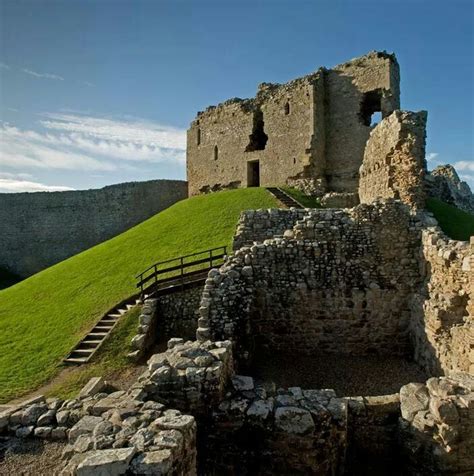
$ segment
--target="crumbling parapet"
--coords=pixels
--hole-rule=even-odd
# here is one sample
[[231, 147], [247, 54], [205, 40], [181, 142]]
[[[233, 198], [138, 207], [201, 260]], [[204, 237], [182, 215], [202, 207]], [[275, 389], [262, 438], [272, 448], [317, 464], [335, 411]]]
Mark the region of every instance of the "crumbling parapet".
[[398, 198], [412, 207], [423, 208], [425, 197], [424, 179], [426, 172], [425, 149], [426, 127], [427, 113], [423, 111], [417, 113], [397, 110], [380, 122], [372, 131], [366, 145], [362, 165], [360, 169], [359, 190], [360, 203], [369, 203], [378, 198]]

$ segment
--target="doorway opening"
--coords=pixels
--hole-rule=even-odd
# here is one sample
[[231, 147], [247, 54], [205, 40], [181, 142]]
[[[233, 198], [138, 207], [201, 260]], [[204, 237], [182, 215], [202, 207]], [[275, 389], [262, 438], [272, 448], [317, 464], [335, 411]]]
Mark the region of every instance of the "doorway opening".
[[256, 161], [251, 161], [247, 163], [247, 181], [248, 187], [259, 187], [260, 185], [260, 171], [259, 162], [258, 160]]

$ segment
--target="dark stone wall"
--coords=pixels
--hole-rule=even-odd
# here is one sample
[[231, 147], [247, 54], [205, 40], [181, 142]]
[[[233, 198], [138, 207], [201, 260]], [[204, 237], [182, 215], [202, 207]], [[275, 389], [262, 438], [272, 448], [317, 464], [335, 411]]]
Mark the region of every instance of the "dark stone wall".
[[0, 267], [22, 277], [26, 277], [117, 235], [150, 217], [178, 201], [187, 197], [187, 182], [175, 180], [154, 180], [143, 182], [133, 182], [109, 186], [102, 189], [79, 191], [0, 194]]

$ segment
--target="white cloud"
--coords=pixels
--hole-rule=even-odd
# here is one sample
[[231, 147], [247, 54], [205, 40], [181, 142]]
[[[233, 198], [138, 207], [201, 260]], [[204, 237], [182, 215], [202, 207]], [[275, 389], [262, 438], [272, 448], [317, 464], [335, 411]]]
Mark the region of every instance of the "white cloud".
[[172, 149], [185, 150], [186, 146], [186, 136], [184, 130], [174, 128], [142, 120], [118, 120], [85, 116], [74, 114], [44, 114], [49, 119], [41, 121], [42, 125], [47, 128], [56, 130], [79, 133], [87, 137], [99, 140], [124, 142], [153, 147]]
[[27, 181], [23, 180], [1, 179], [0, 177], [0, 193], [8, 193], [31, 192], [45, 191], [47, 192], [75, 190], [71, 188], [63, 186], [51, 186], [35, 182]]
[[90, 87], [94, 87], [95, 85], [93, 83], [86, 81], [80, 81], [80, 83], [86, 86]]
[[426, 160], [429, 161], [435, 161], [439, 155], [438, 153], [434, 152], [430, 153], [429, 152], [426, 156]]
[[52, 186], [33, 181], [33, 177], [29, 174], [19, 173], [20, 174], [6, 173], [0, 173], [0, 193], [9, 193], [47, 191], [59, 191], [74, 190], [70, 187], [62, 186]]
[[457, 171], [458, 170], [474, 172], [474, 161], [458, 161], [453, 164]]
[[64, 81], [64, 78], [58, 75], [54, 74], [44, 73], [40, 73], [33, 71], [29, 69], [22, 69], [23, 72], [37, 78], [50, 79], [55, 80]]
[[0, 165], [20, 171], [32, 169], [56, 169], [104, 172], [136, 169], [140, 163], [154, 163], [167, 162], [183, 166], [185, 159], [185, 131], [143, 120], [118, 120], [74, 114], [44, 114], [48, 118], [39, 122], [47, 129], [42, 131], [24, 130], [6, 123], [0, 123]]
[[4, 69], [9, 70], [11, 69], [10, 66], [4, 63], [0, 62], [0, 69]]

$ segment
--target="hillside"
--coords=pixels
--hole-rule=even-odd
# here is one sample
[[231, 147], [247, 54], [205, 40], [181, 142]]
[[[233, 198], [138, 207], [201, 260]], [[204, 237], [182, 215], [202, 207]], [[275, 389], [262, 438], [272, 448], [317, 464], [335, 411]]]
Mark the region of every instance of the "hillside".
[[254, 188], [229, 191], [195, 197], [179, 202], [148, 220], [122, 234], [43, 271], [7, 289], [0, 291], [0, 403], [33, 389], [53, 376], [57, 371], [62, 359], [99, 317], [118, 302], [136, 292], [134, 277], [153, 262], [221, 245], [230, 244], [240, 212], [246, 209], [275, 207], [275, 200], [263, 189]]
[[427, 209], [434, 215], [443, 231], [452, 239], [464, 241], [469, 241], [470, 236], [474, 236], [474, 216], [436, 198], [429, 198], [427, 201]]

